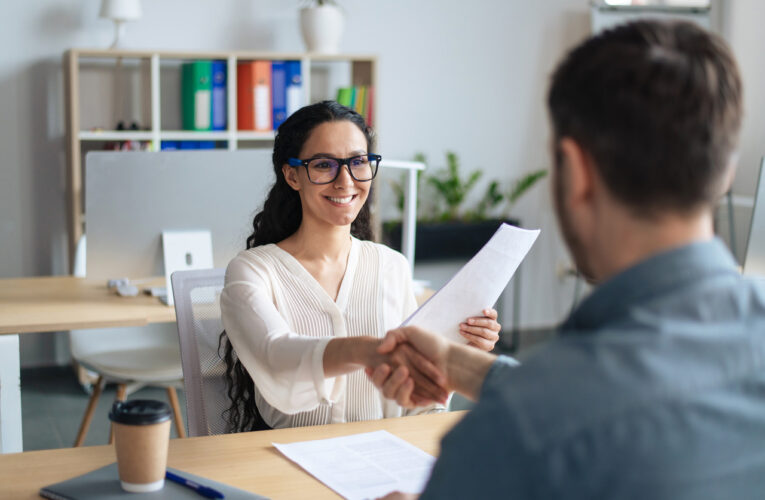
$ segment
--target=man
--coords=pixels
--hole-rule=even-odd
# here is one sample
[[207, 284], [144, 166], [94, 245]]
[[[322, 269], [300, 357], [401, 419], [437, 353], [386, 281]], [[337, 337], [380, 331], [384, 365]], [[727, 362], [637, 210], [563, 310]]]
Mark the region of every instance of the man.
[[[742, 111], [741, 83], [736, 63], [722, 40], [691, 24], [642, 21], [619, 27], [587, 40], [568, 54], [554, 73], [548, 99], [553, 132], [555, 206], [562, 232], [580, 271], [598, 287], [560, 327], [560, 335], [517, 367], [513, 361], [454, 344], [412, 327], [390, 331], [379, 351], [386, 352], [406, 343], [426, 355], [447, 377], [447, 386], [479, 402], [444, 439], [440, 456], [422, 498], [765, 498], [765, 290], [742, 279], [730, 254], [713, 233], [713, 206], [731, 182]], [[386, 396], [410, 406], [413, 386], [406, 369], [381, 367], [370, 375]]]

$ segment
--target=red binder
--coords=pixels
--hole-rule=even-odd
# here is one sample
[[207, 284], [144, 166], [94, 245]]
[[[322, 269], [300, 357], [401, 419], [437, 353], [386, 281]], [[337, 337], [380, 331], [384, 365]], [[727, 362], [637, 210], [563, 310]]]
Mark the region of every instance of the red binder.
[[237, 130], [271, 131], [273, 129], [272, 122], [271, 77], [271, 61], [253, 61], [238, 63], [237, 68]]

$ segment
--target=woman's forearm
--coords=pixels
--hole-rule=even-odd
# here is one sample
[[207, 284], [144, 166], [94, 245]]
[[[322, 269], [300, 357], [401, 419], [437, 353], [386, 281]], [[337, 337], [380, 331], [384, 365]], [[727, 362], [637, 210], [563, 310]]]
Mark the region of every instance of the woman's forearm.
[[325, 377], [329, 378], [349, 373], [367, 366], [376, 366], [375, 359], [381, 358], [376, 349], [381, 340], [370, 336], [361, 336], [359, 337], [345, 337], [332, 339], [327, 345], [324, 352], [323, 361], [323, 365]]

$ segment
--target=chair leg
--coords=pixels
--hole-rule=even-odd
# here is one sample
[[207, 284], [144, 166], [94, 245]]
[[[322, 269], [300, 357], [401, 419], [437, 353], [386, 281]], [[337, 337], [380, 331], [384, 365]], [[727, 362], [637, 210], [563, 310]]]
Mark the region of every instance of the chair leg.
[[181, 412], [177, 395], [175, 388], [171, 386], [167, 387], [168, 398], [170, 402], [174, 415], [174, 419], [175, 423], [176, 431], [179, 438], [185, 438], [186, 436], [185, 428]]
[[99, 398], [103, 388], [103, 376], [99, 376], [93, 390], [76, 438], [74, 445], [74, 447], [78, 447], [82, 445], [86, 436]]
[[[126, 384], [118, 384], [116, 392], [115, 401], [126, 401], [126, 394], [127, 388]], [[114, 440], [114, 434], [113, 427], [110, 423], [109, 438], [108, 444], [113, 444]]]

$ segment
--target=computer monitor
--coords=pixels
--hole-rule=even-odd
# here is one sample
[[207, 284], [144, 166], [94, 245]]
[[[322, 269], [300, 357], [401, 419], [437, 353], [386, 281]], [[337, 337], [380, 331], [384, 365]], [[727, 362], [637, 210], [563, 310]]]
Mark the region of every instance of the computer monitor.
[[126, 277], [132, 279], [164, 275], [162, 231], [210, 230], [212, 237], [214, 267], [224, 267], [237, 253], [245, 248], [245, 240], [252, 230], [252, 218], [261, 207], [274, 178], [270, 149], [228, 151], [224, 150], [148, 152], [92, 152], [86, 156], [86, 232], [87, 236], [86, 275], [90, 278], [108, 279]]
[[765, 157], [761, 161], [757, 186], [755, 194], [753, 209], [748, 240], [744, 262], [743, 271], [746, 276], [754, 276], [765, 277], [765, 179], [763, 179], [763, 170], [765, 170]]

